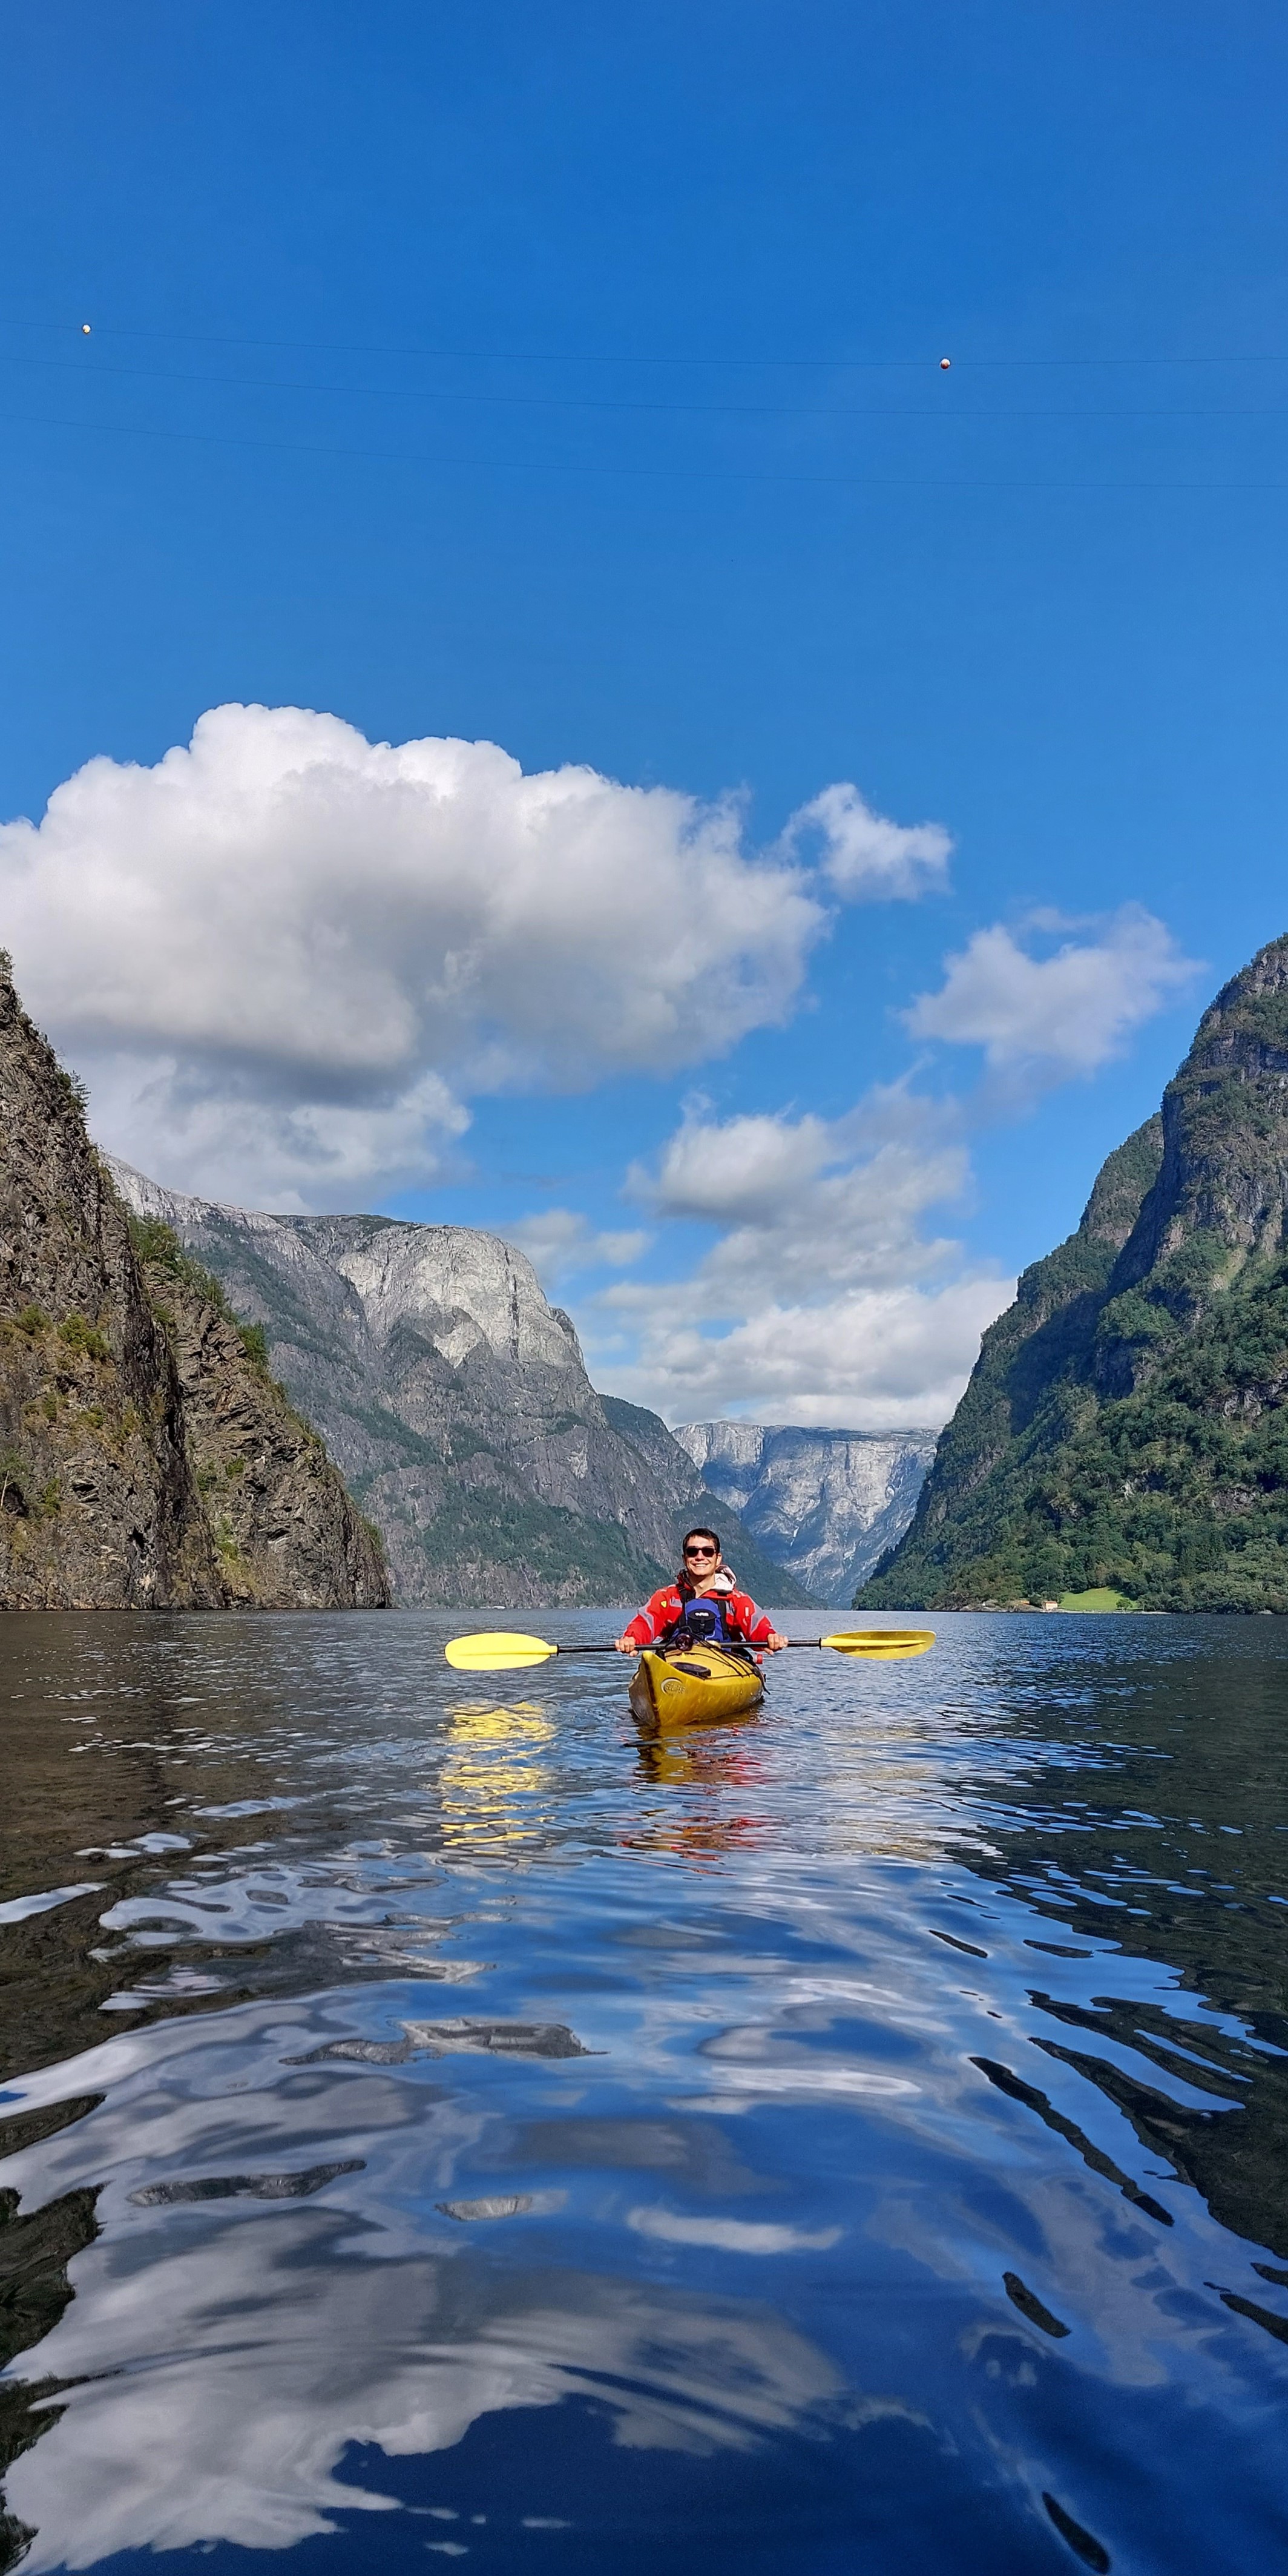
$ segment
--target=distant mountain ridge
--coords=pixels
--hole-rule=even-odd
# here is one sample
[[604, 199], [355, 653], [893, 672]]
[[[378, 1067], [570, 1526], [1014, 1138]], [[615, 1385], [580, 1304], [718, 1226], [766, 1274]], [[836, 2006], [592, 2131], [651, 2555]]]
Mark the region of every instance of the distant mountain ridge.
[[1106, 1586], [1150, 1609], [1288, 1610], [1288, 935], [1271, 943], [1216, 996], [1156, 1115], [1107, 1158], [1075, 1235], [1022, 1275], [1015, 1303], [985, 1334], [977, 1367], [941, 1442], [909, 1532], [860, 1593], [863, 1605], [915, 1608], [1054, 1597]]
[[[678, 1529], [714, 1507], [690, 1461], [657, 1416], [600, 1397], [590, 1385], [572, 1321], [548, 1303], [526, 1256], [491, 1233], [366, 1215], [284, 1216], [245, 1210], [170, 1191], [120, 1162], [111, 1163], [117, 1186], [138, 1215], [158, 1217], [219, 1278], [238, 1314], [263, 1326], [276, 1373], [325, 1438], [363, 1509], [381, 1531], [399, 1601], [525, 1605], [634, 1602], [674, 1569]], [[739, 1573], [782, 1605], [809, 1597], [740, 1531], [732, 1532]]]
[[642, 1453], [672, 1506], [677, 1534], [692, 1522], [713, 1521], [724, 1547], [726, 1559], [742, 1584], [769, 1607], [816, 1606], [820, 1599], [762, 1541], [743, 1514], [703, 1478], [677, 1433], [670, 1430], [659, 1415], [614, 1396], [601, 1398], [609, 1422]]
[[921, 1485], [936, 1448], [936, 1432], [924, 1428], [882, 1433], [723, 1421], [678, 1425], [674, 1435], [725, 1509], [735, 1510], [767, 1554], [788, 1570], [818, 1602], [850, 1604], [856, 1587], [901, 1536], [912, 1517]]

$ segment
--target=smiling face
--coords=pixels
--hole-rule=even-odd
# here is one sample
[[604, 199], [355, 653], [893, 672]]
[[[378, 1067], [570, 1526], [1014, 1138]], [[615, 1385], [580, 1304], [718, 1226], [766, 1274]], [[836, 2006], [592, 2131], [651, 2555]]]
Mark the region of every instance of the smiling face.
[[683, 1551], [684, 1571], [689, 1581], [700, 1589], [720, 1567], [723, 1561], [719, 1544], [707, 1534], [695, 1533], [685, 1541]]

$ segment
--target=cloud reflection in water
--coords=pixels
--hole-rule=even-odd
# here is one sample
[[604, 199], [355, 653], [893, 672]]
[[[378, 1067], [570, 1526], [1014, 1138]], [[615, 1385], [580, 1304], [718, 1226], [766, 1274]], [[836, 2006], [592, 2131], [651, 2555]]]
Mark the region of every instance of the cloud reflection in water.
[[[136, 2240], [99, 2245], [77, 2264], [76, 2297], [40, 2353], [42, 2370], [85, 2382], [60, 2394], [61, 2420], [12, 2469], [10, 2508], [37, 2533], [27, 2564], [31, 2571], [87, 2567], [119, 2550], [177, 2549], [216, 2539], [277, 2549], [334, 2527], [337, 2512], [391, 2510], [397, 2499], [340, 2482], [335, 2473], [350, 2444], [373, 2444], [392, 2457], [456, 2445], [477, 2417], [503, 2408], [556, 2406], [578, 2390], [593, 2391], [612, 2412], [617, 2445], [698, 2454], [750, 2449], [764, 2434], [817, 2431], [861, 2419], [834, 2364], [783, 2319], [761, 2309], [563, 2268], [497, 2269], [470, 2253], [381, 2262], [355, 2252], [351, 2217], [319, 2208], [213, 2222], [187, 2214], [157, 2235], [153, 2261]], [[195, 2231], [183, 2247], [175, 2224]]]

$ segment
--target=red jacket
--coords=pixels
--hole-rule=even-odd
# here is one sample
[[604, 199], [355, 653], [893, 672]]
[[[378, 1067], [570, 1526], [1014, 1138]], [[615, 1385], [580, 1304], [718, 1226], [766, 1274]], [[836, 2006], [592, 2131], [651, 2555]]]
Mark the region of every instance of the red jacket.
[[[685, 1606], [678, 1584], [671, 1583], [655, 1591], [646, 1605], [627, 1625], [623, 1633], [641, 1647], [654, 1643], [667, 1629], [682, 1617]], [[751, 1644], [764, 1644], [773, 1632], [773, 1618], [761, 1609], [746, 1591], [735, 1589], [713, 1597], [718, 1598], [724, 1622]]]

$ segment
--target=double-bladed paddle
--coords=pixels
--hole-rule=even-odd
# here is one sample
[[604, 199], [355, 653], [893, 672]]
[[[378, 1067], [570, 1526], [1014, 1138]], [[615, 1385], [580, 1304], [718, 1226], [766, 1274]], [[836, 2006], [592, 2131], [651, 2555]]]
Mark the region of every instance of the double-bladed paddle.
[[[490, 1672], [532, 1667], [557, 1656], [616, 1653], [614, 1644], [558, 1644], [533, 1636], [509, 1632], [481, 1632], [448, 1641], [443, 1652], [450, 1665], [463, 1671]], [[890, 1629], [829, 1634], [818, 1640], [788, 1640], [790, 1646], [828, 1649], [848, 1656], [880, 1661], [914, 1656], [927, 1651], [935, 1641], [934, 1631]]]

